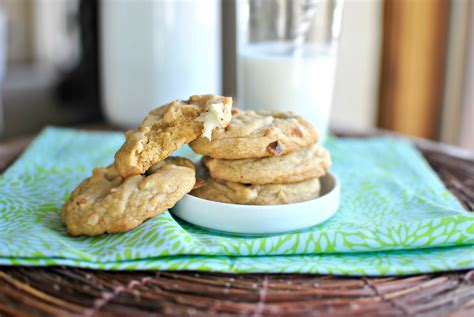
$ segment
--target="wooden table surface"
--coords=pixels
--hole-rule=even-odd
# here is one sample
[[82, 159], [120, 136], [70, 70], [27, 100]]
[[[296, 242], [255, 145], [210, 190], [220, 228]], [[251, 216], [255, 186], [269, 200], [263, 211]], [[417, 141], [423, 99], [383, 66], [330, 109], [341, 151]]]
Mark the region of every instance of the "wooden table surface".
[[[0, 268], [0, 316], [149, 316], [154, 315], [179, 316], [183, 315], [202, 316], [218, 315], [223, 316], [241, 315], [250, 316], [309, 316], [313, 315], [334, 316], [474, 316], [474, 271], [451, 272], [400, 277], [340, 277], [305, 274], [232, 274], [158, 271], [112, 272], [64, 267], [4, 267]], [[450, 190], [454, 193], [468, 210], [474, 210], [474, 160], [460, 158], [447, 153], [444, 146], [428, 145], [421, 142], [419, 149]], [[20, 154], [32, 138], [26, 137], [0, 143], [0, 170], [4, 170]]]

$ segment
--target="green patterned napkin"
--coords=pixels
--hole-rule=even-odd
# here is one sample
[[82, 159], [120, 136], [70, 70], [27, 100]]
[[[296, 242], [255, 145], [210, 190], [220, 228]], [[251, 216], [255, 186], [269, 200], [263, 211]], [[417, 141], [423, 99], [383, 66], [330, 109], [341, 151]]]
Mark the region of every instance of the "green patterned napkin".
[[[325, 223], [300, 231], [263, 237], [232, 236], [209, 231], [178, 220], [167, 212], [146, 222], [132, 232], [94, 237], [69, 237], [59, 218], [59, 210], [69, 194], [82, 179], [89, 176], [93, 167], [109, 165], [116, 151], [123, 141], [122, 134], [107, 132], [83, 132], [70, 129], [48, 128], [42, 132], [20, 159], [0, 177], [0, 264], [13, 265], [62, 265], [115, 270], [138, 269], [193, 270], [231, 272], [306, 272], [356, 275], [365, 274], [373, 275], [406, 274], [469, 268], [474, 267], [474, 216], [466, 211], [448, 191], [416, 150], [407, 142], [392, 138], [354, 139], [330, 139], [326, 145], [332, 154], [334, 163], [332, 170], [340, 179], [342, 188], [341, 205], [336, 215]], [[190, 157], [196, 157], [187, 149], [182, 149], [177, 154]]]

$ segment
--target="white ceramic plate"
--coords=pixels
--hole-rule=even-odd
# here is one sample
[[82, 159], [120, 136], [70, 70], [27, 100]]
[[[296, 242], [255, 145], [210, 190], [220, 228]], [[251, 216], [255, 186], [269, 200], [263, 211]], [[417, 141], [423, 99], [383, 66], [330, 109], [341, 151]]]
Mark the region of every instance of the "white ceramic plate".
[[302, 229], [321, 223], [333, 216], [339, 207], [340, 187], [338, 179], [331, 173], [321, 178], [321, 196], [311, 200], [299, 203], [280, 205], [244, 205], [224, 203], [207, 200], [187, 194], [170, 210], [174, 215], [190, 223], [210, 229], [232, 233], [243, 234], [266, 234], [279, 233]]

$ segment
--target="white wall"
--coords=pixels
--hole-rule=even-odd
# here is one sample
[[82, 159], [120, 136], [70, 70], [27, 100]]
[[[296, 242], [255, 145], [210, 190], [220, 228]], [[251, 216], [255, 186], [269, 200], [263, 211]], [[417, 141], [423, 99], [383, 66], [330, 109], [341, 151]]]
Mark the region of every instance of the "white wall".
[[355, 130], [375, 128], [378, 104], [379, 79], [381, 52], [382, 18], [383, 4], [381, 0], [345, 0], [339, 46], [338, 67], [336, 77], [335, 92], [331, 120], [331, 125], [336, 128]]

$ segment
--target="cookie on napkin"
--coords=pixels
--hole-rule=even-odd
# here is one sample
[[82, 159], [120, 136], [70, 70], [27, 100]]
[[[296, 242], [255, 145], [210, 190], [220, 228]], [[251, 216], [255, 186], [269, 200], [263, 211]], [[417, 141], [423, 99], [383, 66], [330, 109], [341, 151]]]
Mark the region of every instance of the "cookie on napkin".
[[126, 232], [136, 227], [149, 218], [153, 217], [174, 206], [176, 202], [192, 189], [195, 183], [195, 169], [193, 163], [186, 158], [171, 157], [152, 166], [142, 175], [135, 175], [124, 178], [120, 176], [116, 168], [112, 165], [106, 168], [95, 168], [91, 177], [84, 180], [72, 193], [69, 199], [64, 206], [61, 213], [61, 220], [66, 226], [69, 233], [74, 236], [81, 235], [88, 235], [92, 236], [107, 233]]

